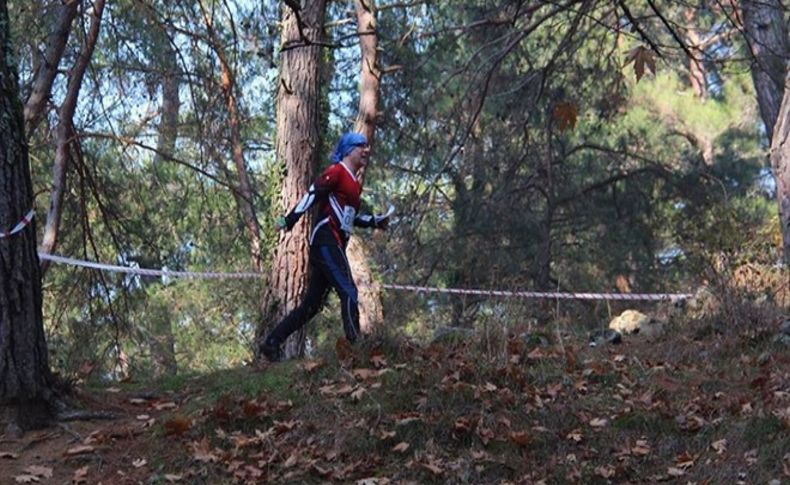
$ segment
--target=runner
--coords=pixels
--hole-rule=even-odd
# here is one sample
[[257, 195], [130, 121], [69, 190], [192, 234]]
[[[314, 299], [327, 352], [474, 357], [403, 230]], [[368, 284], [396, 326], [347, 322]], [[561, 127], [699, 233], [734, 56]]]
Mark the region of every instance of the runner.
[[279, 323], [261, 344], [260, 351], [271, 362], [283, 359], [282, 345], [291, 334], [305, 325], [322, 307], [330, 288], [334, 288], [340, 299], [344, 332], [349, 342], [353, 344], [359, 337], [358, 292], [352, 277], [345, 251], [354, 226], [387, 229], [390, 215], [358, 215], [362, 188], [356, 176], [359, 169], [368, 166], [370, 149], [365, 136], [357, 133], [346, 133], [340, 138], [332, 157], [333, 164], [324, 171], [311, 186], [305, 196], [287, 216], [278, 220], [278, 227], [282, 230], [291, 230], [298, 220], [314, 204], [318, 204], [318, 215], [310, 236], [310, 282], [303, 301]]

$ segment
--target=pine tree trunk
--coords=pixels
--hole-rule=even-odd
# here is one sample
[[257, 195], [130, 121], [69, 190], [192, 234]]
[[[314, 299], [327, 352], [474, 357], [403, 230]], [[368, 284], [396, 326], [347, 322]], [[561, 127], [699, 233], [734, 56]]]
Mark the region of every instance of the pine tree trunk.
[[[155, 158], [155, 165], [165, 163], [164, 157], [170, 157], [174, 155], [178, 133], [178, 120], [180, 107], [179, 86], [179, 78], [177, 54], [166, 35], [163, 27], [156, 25], [151, 28], [161, 29], [161, 34], [157, 40], [161, 47], [159, 63], [164, 75], [161, 80], [162, 96], [161, 120], [158, 129], [157, 154]], [[151, 336], [149, 348], [154, 362], [154, 372], [157, 377], [165, 375], [177, 375], [177, 363], [175, 353], [175, 339], [172, 327], [173, 318], [169, 307], [161, 302], [157, 301], [149, 301], [149, 307], [155, 316], [150, 320], [151, 328]]]
[[[20, 232], [0, 239], [0, 419], [8, 426], [30, 429], [45, 425], [50, 413], [50, 404], [53, 398], [52, 379], [49, 369], [47, 349], [43, 325], [41, 277], [36, 247], [36, 225], [32, 222]], [[0, 0], [0, 48], [2, 52], [2, 64], [0, 68], [0, 147], [0, 231], [8, 231], [23, 218], [32, 206], [33, 195], [24, 125], [23, 106], [19, 96], [16, 71], [10, 44], [9, 20], [6, 0]]]
[[790, 266], [790, 156], [788, 145], [788, 120], [790, 116], [787, 84], [790, 79], [787, 62], [790, 57], [787, 25], [784, 19], [784, 12], [781, 0], [744, 0], [742, 4], [744, 29], [753, 58], [751, 70], [760, 112], [770, 141], [770, 160], [776, 183], [776, 194], [779, 211], [785, 263]]
[[[779, 207], [780, 222], [783, 239], [783, 252], [786, 265], [790, 265], [790, 89], [785, 89], [782, 102], [779, 109], [770, 147], [770, 159], [776, 182], [776, 194]], [[790, 85], [790, 68], [785, 78], [786, 85]]]
[[[354, 130], [365, 135], [372, 148], [375, 140], [375, 130], [378, 114], [379, 89], [381, 72], [378, 67], [377, 52], [378, 40], [377, 36], [374, 0], [354, 0], [357, 17], [361, 55], [360, 96], [359, 108]], [[352, 236], [347, 251], [347, 256], [358, 288], [359, 302], [360, 330], [365, 334], [370, 334], [375, 326], [383, 322], [383, 307], [381, 297], [381, 286], [374, 278], [369, 262], [369, 257], [364, 240]], [[364, 167], [358, 175], [361, 184], [364, 184], [365, 172]]]
[[[321, 46], [314, 44], [323, 40], [323, 28], [326, 0], [309, 1], [298, 11], [305, 39], [302, 39], [296, 16], [290, 6], [283, 6], [282, 46], [279, 89], [277, 99], [277, 119], [276, 154], [279, 165], [283, 168], [284, 177], [278, 208], [280, 213], [285, 213], [295, 206], [312, 183], [319, 158], [320, 138], [320, 122], [319, 103], [320, 99], [319, 74], [322, 53]], [[308, 238], [311, 225], [311, 217], [303, 217], [290, 232], [280, 232], [268, 276], [268, 283], [262, 299], [262, 321], [257, 329], [256, 340], [261, 340], [279, 321], [299, 304], [308, 284]], [[304, 350], [304, 328], [289, 338], [285, 349], [286, 357], [301, 355]]]
[[56, 7], [57, 15], [56, 27], [48, 37], [44, 60], [39, 66], [35, 76], [32, 89], [24, 108], [24, 116], [28, 134], [32, 133], [35, 129], [46, 111], [46, 105], [51, 93], [53, 83], [58, 71], [58, 67], [62, 58], [71, 30], [72, 23], [77, 14], [79, 4], [79, 0], [68, 0]]

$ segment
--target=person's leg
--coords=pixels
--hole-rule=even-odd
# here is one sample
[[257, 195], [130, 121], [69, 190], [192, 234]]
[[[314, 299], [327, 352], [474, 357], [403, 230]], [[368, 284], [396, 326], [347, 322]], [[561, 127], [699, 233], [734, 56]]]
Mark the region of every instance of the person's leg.
[[358, 301], [358, 294], [345, 253], [339, 246], [327, 245], [318, 247], [321, 256], [317, 265], [323, 272], [325, 277], [337, 293], [340, 299], [344, 332], [350, 343], [354, 343], [360, 336]]
[[300, 305], [292, 311], [274, 328], [261, 345], [261, 351], [269, 361], [282, 360], [281, 346], [290, 335], [305, 325], [311, 318], [317, 314], [324, 302], [330, 286], [321, 269], [317, 268], [311, 250], [311, 272], [309, 285], [304, 298]]

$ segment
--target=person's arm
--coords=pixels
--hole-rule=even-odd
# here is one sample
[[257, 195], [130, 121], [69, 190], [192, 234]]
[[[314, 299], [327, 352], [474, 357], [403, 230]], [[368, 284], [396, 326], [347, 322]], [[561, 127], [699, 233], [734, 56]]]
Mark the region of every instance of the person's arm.
[[360, 214], [355, 217], [354, 221], [354, 225], [358, 227], [385, 229], [387, 228], [389, 221], [389, 215]]
[[309, 188], [307, 193], [299, 202], [288, 215], [278, 220], [277, 224], [281, 230], [286, 230], [290, 231], [302, 216], [313, 204], [317, 198], [326, 197], [336, 187], [338, 179], [336, 170], [333, 170], [334, 165], [323, 172]]

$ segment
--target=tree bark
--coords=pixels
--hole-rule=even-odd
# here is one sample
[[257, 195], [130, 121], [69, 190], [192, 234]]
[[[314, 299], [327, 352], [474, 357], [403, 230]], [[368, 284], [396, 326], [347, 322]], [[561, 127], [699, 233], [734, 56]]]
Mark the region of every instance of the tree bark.
[[[358, 113], [354, 130], [365, 135], [372, 148], [375, 140], [375, 130], [378, 114], [379, 92], [381, 72], [378, 67], [377, 51], [378, 43], [375, 13], [375, 0], [354, 0], [361, 55], [361, 70], [359, 88], [360, 99]], [[374, 277], [369, 262], [369, 256], [364, 241], [359, 238], [351, 238], [348, 248], [347, 256], [358, 286], [360, 327], [363, 334], [370, 334], [375, 326], [383, 322], [383, 307], [381, 297], [381, 287]], [[365, 167], [357, 174], [360, 184], [364, 185], [365, 175]]]
[[[0, 238], [0, 419], [13, 428], [31, 429], [45, 425], [51, 415], [53, 395], [43, 323], [41, 277], [36, 249], [36, 230], [34, 220], [18, 233]], [[33, 205], [33, 193], [24, 123], [23, 107], [19, 94], [18, 82], [11, 44], [6, 0], [0, 0], [0, 48], [2, 52], [2, 63], [0, 67], [0, 129], [4, 135], [0, 139], [0, 231], [7, 231], [17, 224]]]
[[770, 160], [776, 183], [776, 191], [783, 244], [783, 252], [786, 265], [790, 265], [790, 154], [788, 150], [787, 140], [790, 111], [787, 86], [790, 81], [790, 72], [788, 68], [789, 46], [787, 25], [784, 20], [784, 11], [780, 0], [743, 0], [742, 5], [744, 30], [753, 58], [751, 70], [760, 112], [770, 143]]
[[[94, 4], [90, 29], [81, 52], [70, 75], [65, 99], [59, 110], [59, 122], [56, 132], [57, 144], [53, 169], [53, 176], [49, 207], [40, 250], [45, 253], [52, 253], [56, 248], [60, 222], [62, 215], [62, 206], [66, 185], [66, 177], [71, 156], [71, 143], [78, 143], [74, 136], [73, 118], [75, 112], [84, 75], [93, 53], [98, 37], [105, 0], [96, 0]], [[42, 277], [46, 272], [50, 263], [45, 260], [42, 264]]]
[[49, 35], [43, 61], [38, 67], [31, 92], [24, 107], [24, 116], [27, 133], [31, 133], [36, 129], [46, 110], [46, 103], [50, 96], [53, 83], [58, 71], [58, 67], [62, 58], [71, 30], [72, 23], [77, 14], [79, 4], [79, 0], [68, 0], [57, 7], [57, 20], [55, 29]]
[[[776, 182], [776, 193], [779, 210], [781, 229], [783, 240], [783, 252], [786, 265], [790, 265], [790, 89], [785, 89], [781, 105], [779, 109], [770, 147], [770, 159]], [[785, 79], [785, 85], [790, 87], [790, 69], [788, 69]]]
[[[297, 204], [313, 180], [319, 158], [320, 136], [320, 115], [319, 111], [321, 46], [316, 44], [322, 41], [326, 1], [316, 0], [304, 4], [298, 13], [305, 39], [301, 37], [297, 16], [289, 6], [282, 6], [282, 48], [277, 108], [276, 157], [285, 174], [280, 199], [277, 206], [283, 214]], [[256, 340], [261, 341], [271, 328], [299, 304], [308, 284], [308, 238], [312, 217], [303, 217], [290, 232], [280, 232], [268, 277], [268, 283], [262, 299], [262, 321], [256, 331]], [[285, 347], [286, 358], [303, 354], [305, 333], [303, 329], [290, 337]]]
[[788, 31], [784, 16], [784, 9], [780, 0], [742, 0], [743, 21], [746, 38], [753, 58], [751, 69], [752, 76], [757, 95], [759, 108], [769, 139], [771, 139], [778, 116], [785, 88], [785, 80], [788, 58]]

